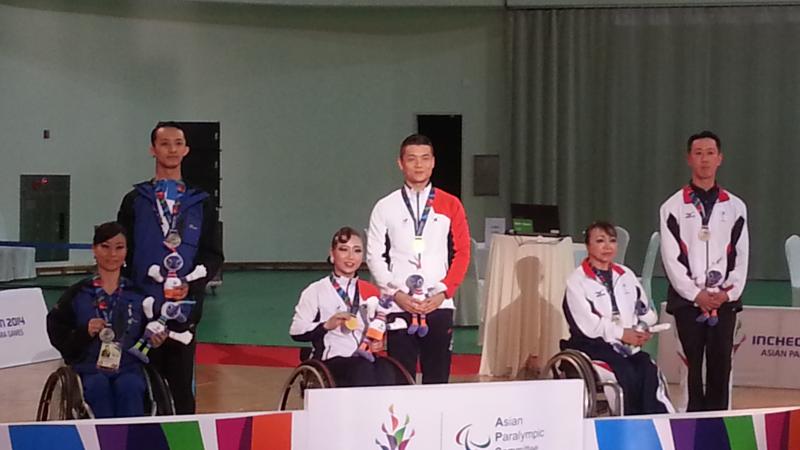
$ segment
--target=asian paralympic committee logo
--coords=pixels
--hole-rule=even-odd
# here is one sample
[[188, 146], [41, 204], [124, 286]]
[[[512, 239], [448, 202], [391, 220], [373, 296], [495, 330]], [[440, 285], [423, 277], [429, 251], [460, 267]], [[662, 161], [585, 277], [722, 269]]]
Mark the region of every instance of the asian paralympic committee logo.
[[476, 443], [470, 439], [470, 429], [472, 426], [472, 424], [468, 424], [460, 429], [456, 435], [455, 440], [458, 445], [463, 445], [465, 450], [483, 449], [488, 448], [491, 442], [490, 438], [487, 438], [485, 443]]
[[410, 419], [407, 414], [402, 425], [395, 414], [393, 405], [390, 405], [388, 409], [390, 413], [391, 425], [391, 430], [387, 430], [386, 424], [381, 424], [381, 429], [385, 436], [387, 445], [383, 445], [377, 438], [374, 442], [379, 446], [381, 450], [405, 450], [407, 447], [410, 441], [415, 435], [415, 431], [409, 427]]

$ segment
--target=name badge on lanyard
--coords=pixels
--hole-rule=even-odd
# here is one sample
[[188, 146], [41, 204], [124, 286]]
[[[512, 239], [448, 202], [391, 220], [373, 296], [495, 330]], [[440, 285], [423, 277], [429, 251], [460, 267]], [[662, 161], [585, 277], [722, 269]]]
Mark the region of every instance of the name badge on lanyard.
[[100, 370], [108, 372], [117, 372], [119, 369], [121, 361], [122, 351], [120, 343], [111, 341], [113, 342], [102, 342], [96, 366]]
[[[116, 334], [113, 327], [114, 321], [114, 312], [116, 305], [116, 300], [112, 302], [107, 301], [108, 297], [102, 287], [102, 282], [98, 276], [93, 281], [98, 315], [105, 321], [106, 325], [98, 334], [101, 344], [96, 366], [98, 370], [109, 372], [117, 372], [120, 366], [122, 354], [121, 344], [116, 339]], [[124, 283], [121, 279], [118, 289], [112, 296], [116, 296], [116, 299], [120, 299]]]
[[402, 197], [409, 213], [414, 224], [414, 239], [412, 243], [412, 251], [415, 255], [414, 259], [409, 261], [413, 264], [420, 270], [422, 266], [422, 255], [425, 250], [425, 244], [423, 236], [424, 229], [428, 219], [433, 203], [435, 196], [435, 188], [431, 186], [424, 208], [419, 217], [416, 216], [407, 193], [405, 187], [401, 188]]

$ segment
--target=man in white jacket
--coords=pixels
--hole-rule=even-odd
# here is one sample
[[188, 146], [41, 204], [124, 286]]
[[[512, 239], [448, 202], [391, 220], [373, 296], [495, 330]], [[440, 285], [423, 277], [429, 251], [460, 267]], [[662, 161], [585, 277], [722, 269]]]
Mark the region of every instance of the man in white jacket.
[[[666, 311], [674, 315], [678, 333], [688, 365], [688, 411], [723, 410], [728, 408], [729, 382], [731, 368], [733, 337], [737, 312], [741, 310], [741, 295], [745, 287], [749, 253], [749, 243], [746, 206], [742, 200], [717, 185], [716, 174], [723, 160], [720, 139], [713, 132], [705, 131], [689, 137], [687, 144], [687, 161], [692, 173], [691, 183], [682, 188], [663, 203], [660, 210], [661, 251], [663, 263], [669, 282]], [[706, 386], [704, 391], [702, 372], [704, 353], [706, 364]]]
[[[375, 281], [383, 293], [394, 297], [394, 306], [386, 322], [390, 324], [387, 341], [389, 355], [397, 359], [413, 376], [419, 359], [424, 383], [448, 383], [450, 369], [454, 302], [453, 297], [467, 270], [470, 256], [470, 236], [464, 208], [459, 199], [448, 193], [432, 186], [430, 180], [435, 163], [432, 142], [424, 135], [415, 134], [406, 138], [401, 145], [398, 165], [404, 177], [404, 185], [377, 202], [371, 214], [367, 248], [367, 263]], [[396, 324], [406, 321], [407, 328], [399, 329]]]

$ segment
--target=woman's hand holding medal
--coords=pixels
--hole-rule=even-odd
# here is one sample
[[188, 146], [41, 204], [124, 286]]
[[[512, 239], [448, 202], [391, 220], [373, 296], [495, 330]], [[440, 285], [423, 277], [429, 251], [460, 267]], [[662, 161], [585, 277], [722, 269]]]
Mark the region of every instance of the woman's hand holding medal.
[[87, 327], [87, 331], [90, 337], [95, 337], [101, 330], [105, 328], [106, 324], [105, 320], [101, 318], [94, 318], [89, 320]]
[[324, 323], [323, 327], [329, 331], [341, 326], [343, 326], [349, 321], [355, 317], [351, 313], [347, 312], [338, 312], [333, 315]]

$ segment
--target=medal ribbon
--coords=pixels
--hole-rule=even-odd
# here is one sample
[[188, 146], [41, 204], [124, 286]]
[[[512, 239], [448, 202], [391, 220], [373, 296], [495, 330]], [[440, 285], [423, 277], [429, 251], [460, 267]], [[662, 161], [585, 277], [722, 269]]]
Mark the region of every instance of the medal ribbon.
[[610, 297], [612, 309], [612, 316], [618, 318], [620, 315], [620, 313], [616, 300], [613, 287], [613, 276], [610, 269], [607, 271], [605, 271], [592, 267], [592, 269], [595, 274], [607, 291]]
[[433, 186], [431, 186], [430, 191], [423, 210], [419, 218], [416, 217], [412, 207], [407, 193], [405, 188], [400, 189], [404, 202], [411, 217], [414, 222], [415, 234], [416, 237], [421, 237], [429, 215], [435, 196], [435, 191]]
[[124, 278], [120, 278], [119, 284], [116, 290], [109, 296], [103, 288], [102, 281], [97, 274], [92, 281], [92, 285], [94, 289], [95, 304], [98, 317], [104, 319], [108, 327], [115, 329], [113, 319], [116, 306], [116, 300], [121, 297], [125, 282]]
[[[156, 199], [160, 206], [164, 219], [169, 225], [167, 235], [171, 233], [177, 233], [177, 221], [180, 211], [181, 203], [181, 199], [186, 189], [186, 185], [181, 181], [176, 181], [177, 189], [176, 198], [172, 208], [170, 209], [167, 202], [166, 182], [163, 179], [162, 182], [154, 182], [155, 195]], [[159, 222], [161, 221], [161, 215], [157, 213]]]
[[333, 273], [328, 277], [332, 285], [337, 292], [339, 296], [346, 306], [351, 314], [355, 314], [358, 312], [359, 304], [359, 292], [357, 280], [356, 281], [354, 297], [354, 301], [352, 301], [346, 291], [340, 286], [335, 277]]
[[715, 198], [713, 203], [712, 201], [709, 205], [708, 211], [706, 211], [705, 205], [694, 190], [692, 189], [690, 193], [690, 198], [693, 204], [701, 217], [703, 227], [707, 227], [710, 220], [711, 213], [712, 213], [714, 204], [717, 202]]

